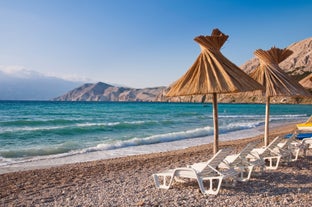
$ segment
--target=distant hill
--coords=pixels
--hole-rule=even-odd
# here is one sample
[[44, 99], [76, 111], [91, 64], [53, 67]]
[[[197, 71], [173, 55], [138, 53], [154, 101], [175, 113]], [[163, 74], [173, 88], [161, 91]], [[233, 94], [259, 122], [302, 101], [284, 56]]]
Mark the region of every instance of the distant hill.
[[[53, 99], [59, 101], [141, 101], [174, 102], [211, 102], [211, 95], [202, 95], [183, 97], [179, 97], [167, 98], [165, 95], [169, 88], [165, 87], [160, 87], [140, 89], [136, 89], [124, 87], [118, 87], [99, 82], [95, 84], [85, 84], [63, 95]], [[287, 73], [298, 81], [299, 81], [306, 77], [312, 73], [312, 38], [306, 39], [290, 45], [288, 49], [292, 50], [294, 53], [280, 64], [280, 67]], [[246, 94], [240, 93], [236, 94], [227, 94], [218, 96], [219, 102], [232, 103], [244, 102], [245, 103], [263, 103], [265, 99], [261, 96], [256, 97], [254, 96], [246, 96]], [[272, 97], [272, 103], [312, 103], [312, 98], [303, 98], [281, 97]], [[254, 57], [240, 67], [247, 73], [249, 73], [259, 65], [258, 59]]]
[[167, 88], [165, 87], [148, 88], [142, 89], [138, 89], [123, 87], [117, 87], [105, 83], [99, 82], [94, 84], [89, 83], [81, 86], [72, 90], [64, 95], [57, 97], [52, 100], [59, 101], [134, 101], [138, 102], [143, 101], [148, 102], [156, 100], [158, 95]]

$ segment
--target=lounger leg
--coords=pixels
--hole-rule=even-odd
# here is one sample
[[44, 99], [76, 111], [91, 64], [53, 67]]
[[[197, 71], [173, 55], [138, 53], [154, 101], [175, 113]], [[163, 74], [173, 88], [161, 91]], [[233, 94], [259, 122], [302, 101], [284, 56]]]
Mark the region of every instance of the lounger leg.
[[[270, 158], [266, 158], [264, 159], [269, 161], [269, 166], [266, 165], [266, 169], [273, 169], [273, 170], [277, 169], [280, 161], [280, 157], [268, 157]], [[276, 160], [276, 162], [273, 167], [273, 160]]]
[[265, 165], [261, 165], [260, 168], [260, 176], [261, 174], [262, 176], [265, 169]]
[[[238, 171], [239, 171], [240, 176], [238, 178], [237, 177], [238, 181], [242, 181], [243, 182], [249, 180], [250, 174], [250, 167], [248, 166], [240, 166]], [[245, 178], [244, 174], [246, 173], [247, 170], [247, 177]], [[252, 171], [253, 166], [251, 169]]]
[[[289, 162], [295, 161], [294, 159], [293, 161], [293, 153], [291, 151], [289, 154]], [[298, 154], [299, 156], [299, 151], [301, 150], [298, 150]], [[296, 158], [297, 157], [294, 158], [295, 160]], [[297, 153], [296, 152], [296, 154], [297, 154]]]
[[303, 150], [304, 152], [303, 151], [305, 158], [307, 155], [307, 148], [304, 148]]
[[[247, 172], [247, 177], [244, 178], [243, 174], [241, 174], [241, 179], [240, 177], [241, 181], [249, 181], [251, 176], [251, 174], [253, 170], [254, 166], [249, 166], [245, 168], [244, 168]], [[241, 172], [244, 173], [244, 172], [245, 171]]]
[[[300, 148], [299, 148], [297, 149], [293, 152], [293, 153], [291, 157], [291, 161], [296, 161], [298, 159], [300, 151]], [[293, 154], [295, 158], [292, 158]]]
[[[207, 191], [204, 186], [203, 179], [199, 178], [197, 179], [198, 181], [199, 186], [202, 193], [206, 195], [217, 195], [220, 189], [222, 183], [223, 177], [222, 176], [218, 177], [210, 178], [206, 179], [209, 180], [209, 188]], [[214, 190], [213, 182], [214, 180], [218, 180], [218, 183], [216, 189]]]
[[[153, 178], [156, 186], [157, 188], [168, 189], [169, 189], [172, 183], [174, 177], [173, 175], [169, 175], [153, 174]], [[159, 180], [160, 180], [160, 176], [161, 177], [163, 178], [162, 185]], [[167, 180], [170, 179], [168, 184], [167, 185]]]
[[259, 158], [261, 159], [254, 165], [253, 166], [257, 168], [259, 168], [260, 172], [260, 174], [261, 176], [266, 168], [266, 165], [264, 159], [263, 158]]
[[[301, 148], [303, 151], [303, 156], [306, 157], [307, 155], [308, 146], [306, 145], [305, 145]], [[299, 153], [298, 152], [298, 154], [299, 154]]]

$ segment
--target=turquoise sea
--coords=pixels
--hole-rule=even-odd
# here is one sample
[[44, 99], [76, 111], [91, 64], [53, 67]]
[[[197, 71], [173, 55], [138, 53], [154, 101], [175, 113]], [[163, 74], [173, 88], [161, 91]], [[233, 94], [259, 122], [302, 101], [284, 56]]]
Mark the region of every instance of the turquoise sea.
[[[178, 103], [145, 103], [103, 102], [61, 102], [39, 101], [0, 101], [0, 168], [22, 164], [29, 164], [40, 161], [47, 164], [75, 162], [153, 152], [164, 151], [212, 142], [213, 138], [212, 109], [212, 104]], [[220, 140], [244, 138], [263, 133], [265, 104], [219, 104], [219, 122]], [[271, 108], [270, 122], [271, 126], [305, 121], [312, 113], [312, 105], [274, 105]]]

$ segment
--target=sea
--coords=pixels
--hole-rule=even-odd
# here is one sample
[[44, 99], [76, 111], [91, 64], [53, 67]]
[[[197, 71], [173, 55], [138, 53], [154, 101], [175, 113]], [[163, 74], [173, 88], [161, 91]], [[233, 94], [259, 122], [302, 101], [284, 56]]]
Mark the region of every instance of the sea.
[[[82, 162], [103, 159], [174, 150], [213, 142], [213, 125], [212, 104], [192, 103], [161, 103], [129, 102], [65, 102], [43, 101], [0, 101], [0, 173], [25, 168], [35, 168], [53, 165]], [[265, 115], [265, 104], [227, 104], [218, 103], [219, 141], [240, 139], [263, 134]], [[270, 111], [270, 127], [306, 121], [312, 113], [312, 105], [271, 104]]]

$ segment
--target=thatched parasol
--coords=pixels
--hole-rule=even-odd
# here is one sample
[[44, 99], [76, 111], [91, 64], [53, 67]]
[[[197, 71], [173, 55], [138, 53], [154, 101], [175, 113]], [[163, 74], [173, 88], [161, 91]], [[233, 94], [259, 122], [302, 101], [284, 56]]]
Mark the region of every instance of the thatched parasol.
[[298, 82], [305, 88], [308, 89], [310, 89], [311, 91], [312, 87], [312, 72], [311, 74], [307, 76]]
[[281, 62], [291, 55], [293, 52], [288, 49], [281, 49], [274, 47], [270, 48], [272, 49], [266, 51], [259, 49], [253, 53], [259, 58], [260, 64], [250, 75], [253, 79], [257, 80], [260, 84], [264, 86], [264, 93], [266, 97], [266, 111], [265, 126], [264, 145], [267, 146], [268, 144], [269, 124], [270, 104], [270, 97], [275, 96], [310, 96], [309, 92], [304, 89], [299, 83], [285, 73], [278, 65]]
[[194, 95], [213, 94], [213, 107], [214, 129], [214, 146], [213, 151], [215, 154], [218, 150], [218, 120], [217, 97], [217, 93], [229, 93], [242, 92], [262, 89], [262, 86], [251, 78], [238, 67], [225, 57], [224, 57], [220, 51], [222, 46], [228, 38], [228, 34], [227, 36], [217, 29], [213, 29], [211, 36], [197, 36], [194, 40], [199, 43], [202, 51], [194, 63], [182, 77], [172, 84], [170, 89], [166, 95], [169, 96], [185, 96]]

